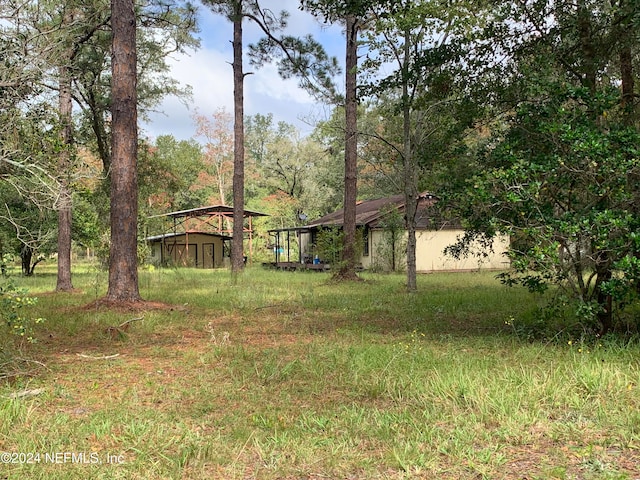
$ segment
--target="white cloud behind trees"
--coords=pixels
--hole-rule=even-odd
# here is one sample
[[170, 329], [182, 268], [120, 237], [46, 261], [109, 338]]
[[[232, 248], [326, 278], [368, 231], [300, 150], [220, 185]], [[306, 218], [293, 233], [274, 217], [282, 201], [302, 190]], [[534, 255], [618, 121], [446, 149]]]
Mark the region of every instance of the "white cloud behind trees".
[[[174, 97], [167, 97], [154, 113], [149, 114], [149, 120], [142, 123], [141, 134], [153, 140], [161, 135], [170, 134], [179, 140], [195, 137], [196, 127], [193, 117], [195, 112], [209, 116], [222, 107], [233, 112], [232, 41], [232, 24], [223, 17], [212, 13], [208, 8], [200, 5], [198, 14], [201, 42], [201, 48], [188, 54], [175, 55], [168, 61], [172, 76], [183, 85], [189, 85], [192, 89], [192, 98], [186, 102]], [[275, 65], [266, 65], [259, 69], [251, 66], [245, 57], [245, 71], [250, 74], [245, 77], [245, 115], [272, 114], [276, 122], [283, 121], [294, 125], [303, 135], [311, 131], [316, 121], [327, 119], [331, 108], [320, 104], [299, 87], [296, 79], [284, 80], [279, 76]], [[298, 0], [284, 0], [277, 5], [278, 11], [284, 9], [290, 13], [287, 34], [300, 35], [311, 34], [323, 44], [330, 55], [335, 55], [342, 64], [344, 55], [344, 39], [339, 27], [322, 25], [309, 14], [298, 10]], [[244, 22], [244, 47], [258, 40], [263, 34], [253, 23]]]

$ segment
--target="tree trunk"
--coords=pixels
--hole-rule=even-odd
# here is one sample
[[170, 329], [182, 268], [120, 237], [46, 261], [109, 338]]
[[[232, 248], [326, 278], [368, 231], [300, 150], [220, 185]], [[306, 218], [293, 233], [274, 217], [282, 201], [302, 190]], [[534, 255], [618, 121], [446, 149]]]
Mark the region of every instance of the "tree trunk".
[[629, 118], [628, 123], [631, 124], [634, 118], [634, 102], [635, 104], [634, 92], [635, 88], [634, 81], [633, 65], [631, 48], [627, 46], [624, 46], [619, 55], [620, 63], [622, 96], [621, 101], [625, 116], [625, 118]]
[[137, 110], [136, 33], [136, 20], [133, 0], [112, 0], [112, 27], [113, 31], [112, 48], [112, 145], [110, 202], [111, 238], [107, 300], [119, 302], [140, 301], [137, 267], [137, 217], [138, 213], [137, 186]]
[[358, 279], [355, 269], [356, 265], [356, 213], [357, 191], [357, 95], [356, 86], [357, 64], [357, 18], [349, 13], [346, 18], [346, 71], [345, 106], [345, 166], [344, 189], [344, 215], [343, 219], [344, 239], [342, 265], [336, 275], [339, 279]]
[[391, 271], [395, 273], [397, 270], [396, 250], [397, 246], [397, 234], [395, 230], [394, 229], [391, 233]]
[[33, 249], [27, 245], [23, 245], [23, 246], [20, 252], [22, 272], [23, 276], [31, 276], [33, 272], [31, 268], [31, 262], [33, 255]]
[[69, 291], [73, 290], [71, 274], [71, 256], [72, 234], [72, 209], [71, 194], [68, 185], [61, 185], [58, 209], [58, 229], [57, 252], [58, 256], [57, 261], [57, 278], [56, 291]]
[[100, 109], [98, 106], [98, 102], [93, 91], [88, 92], [88, 104], [91, 115], [91, 125], [96, 141], [98, 154], [102, 162], [104, 171], [108, 179], [111, 169], [111, 154], [108, 143], [106, 140], [107, 136], [104, 123], [101, 117]]
[[600, 336], [605, 335], [613, 330], [613, 302], [612, 297], [610, 294], [603, 292], [601, 286], [602, 282], [610, 281], [612, 277], [612, 273], [610, 269], [603, 271], [598, 274], [597, 290], [597, 301], [600, 309], [598, 313], [598, 320], [600, 324]]
[[[60, 186], [58, 203], [57, 280], [56, 291], [69, 291], [73, 289], [71, 278], [71, 255], [72, 233], [72, 202], [69, 181], [69, 173], [71, 169], [71, 158], [73, 145], [72, 128], [72, 108], [71, 79], [68, 65], [64, 65], [59, 68], [59, 111], [61, 127], [60, 137], [62, 146], [58, 161], [58, 175]], [[71, 54], [65, 57], [70, 60]]]
[[403, 80], [402, 87], [403, 131], [403, 156], [405, 211], [405, 224], [407, 232], [407, 291], [412, 292], [417, 291], [416, 254], [416, 227], [415, 222], [418, 200], [416, 169], [413, 160], [413, 149], [411, 139], [411, 105], [408, 86], [409, 78], [410, 48], [411, 31], [405, 31], [404, 54], [402, 69]]
[[244, 239], [244, 118], [244, 91], [243, 87], [244, 77], [242, 58], [243, 35], [242, 30], [242, 0], [237, 0], [235, 6], [236, 10], [233, 21], [234, 26], [233, 39], [233, 51], [234, 105], [234, 162], [233, 185], [233, 237], [231, 255], [231, 264], [232, 274], [236, 275], [243, 271], [244, 265], [244, 251], [243, 247]]
[[585, 3], [584, 0], [581, 0], [576, 3], [577, 9], [577, 25], [580, 44], [583, 56], [582, 75], [582, 82], [592, 95], [595, 95], [596, 89], [597, 73], [597, 62], [594, 44], [594, 39], [592, 11]]

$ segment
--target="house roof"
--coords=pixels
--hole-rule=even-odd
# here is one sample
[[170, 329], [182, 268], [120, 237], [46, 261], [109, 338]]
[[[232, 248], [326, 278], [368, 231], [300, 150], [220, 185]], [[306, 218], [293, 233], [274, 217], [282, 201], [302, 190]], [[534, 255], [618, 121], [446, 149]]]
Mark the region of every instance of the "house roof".
[[[233, 207], [225, 205], [211, 205], [213, 206], [200, 207], [192, 209], [171, 212], [152, 216], [151, 218], [160, 217], [171, 217], [175, 218], [190, 217], [213, 216], [214, 215], [233, 215]], [[249, 210], [244, 210], [244, 217], [263, 216], [268, 216], [268, 214]]]
[[229, 236], [217, 233], [196, 231], [191, 231], [189, 232], [173, 232], [150, 236], [145, 238], [145, 241], [152, 242], [161, 240], [166, 239], [170, 239], [188, 235], [201, 235], [220, 238], [225, 239], [233, 239]]
[[[400, 212], [404, 211], [405, 201], [404, 195], [396, 195], [394, 196], [358, 202], [356, 206], [356, 224], [359, 226], [367, 226], [371, 228], [376, 228], [383, 216], [385, 207], [389, 206], [396, 207]], [[432, 225], [433, 219], [433, 213], [429, 208], [437, 202], [437, 197], [431, 193], [424, 192], [419, 195], [419, 204], [416, 222], [416, 227], [425, 229]], [[310, 228], [328, 226], [343, 226], [344, 209], [340, 209], [315, 220], [306, 225], [306, 228]]]
[[[381, 228], [380, 223], [384, 216], [386, 206], [395, 206], [402, 215], [405, 206], [404, 195], [396, 195], [394, 196], [362, 201], [358, 202], [356, 206], [356, 226], [366, 226], [372, 229]], [[431, 193], [423, 192], [419, 196], [418, 210], [416, 216], [416, 229], [421, 230], [460, 228], [460, 221], [446, 219], [433, 207], [439, 199]], [[324, 227], [336, 226], [343, 227], [344, 209], [340, 209], [310, 222], [303, 226], [275, 229], [269, 230], [269, 233], [275, 234], [281, 232], [306, 232]]]

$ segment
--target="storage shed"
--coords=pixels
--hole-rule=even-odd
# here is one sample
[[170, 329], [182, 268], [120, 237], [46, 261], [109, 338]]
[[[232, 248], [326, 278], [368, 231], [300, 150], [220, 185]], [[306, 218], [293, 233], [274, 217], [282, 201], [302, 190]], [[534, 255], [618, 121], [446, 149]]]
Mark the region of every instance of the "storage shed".
[[160, 265], [167, 265], [185, 267], [192, 267], [209, 269], [223, 267], [229, 251], [228, 243], [232, 238], [218, 233], [201, 232], [181, 232], [177, 233], [169, 233], [147, 237], [146, 240], [151, 248], [151, 259], [153, 263]]
[[[154, 219], [167, 219], [172, 221], [171, 233], [166, 233], [150, 236], [145, 239], [150, 245], [152, 250], [152, 261], [158, 264], [202, 268], [219, 268], [227, 265], [229, 256], [233, 219], [233, 207], [225, 205], [210, 206], [171, 212], [150, 217]], [[265, 216], [266, 214], [248, 210], [244, 210], [243, 219], [243, 233], [248, 236], [249, 261], [252, 255], [253, 217]], [[165, 224], [164, 232], [168, 229]]]

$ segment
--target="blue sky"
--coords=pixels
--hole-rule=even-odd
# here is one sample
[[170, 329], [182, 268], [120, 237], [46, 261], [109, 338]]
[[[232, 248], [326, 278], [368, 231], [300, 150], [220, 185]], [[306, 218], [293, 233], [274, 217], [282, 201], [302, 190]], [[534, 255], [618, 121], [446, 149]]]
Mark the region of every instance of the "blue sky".
[[[210, 116], [220, 108], [233, 112], [232, 51], [231, 45], [232, 25], [225, 18], [213, 14], [204, 7], [200, 7], [199, 18], [201, 45], [200, 49], [187, 55], [176, 55], [170, 61], [172, 76], [182, 84], [190, 85], [193, 90], [193, 99], [187, 106], [174, 97], [167, 98], [159, 108], [163, 113], [153, 113], [149, 121], [141, 125], [143, 135], [153, 139], [160, 135], [171, 134], [179, 140], [195, 137], [195, 124], [192, 117], [195, 112]], [[304, 91], [298, 87], [296, 80], [281, 80], [274, 65], [268, 65], [257, 70], [245, 61], [244, 70], [253, 73], [245, 77], [245, 115], [272, 113], [276, 122], [283, 121], [293, 124], [304, 134], [311, 132], [314, 122], [328, 118], [331, 108], [317, 103]], [[287, 10], [290, 14], [288, 34], [303, 36], [310, 33], [325, 46], [328, 52], [343, 63], [344, 51], [344, 37], [339, 26], [324, 26], [307, 13], [298, 11], [298, 0], [273, 0], [264, 4], [277, 3], [277, 10]], [[246, 21], [244, 27], [244, 45], [254, 42], [261, 36], [258, 28]]]

